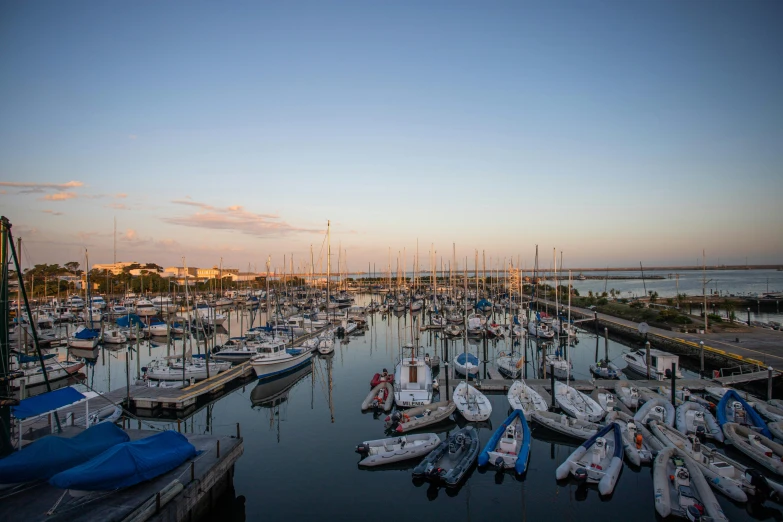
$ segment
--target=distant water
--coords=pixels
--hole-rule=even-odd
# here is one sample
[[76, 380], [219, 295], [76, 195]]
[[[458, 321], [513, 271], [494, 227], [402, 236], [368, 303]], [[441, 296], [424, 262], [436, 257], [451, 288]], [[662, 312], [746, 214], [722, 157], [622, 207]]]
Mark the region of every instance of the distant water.
[[[463, 486], [454, 491], [412, 482], [411, 471], [415, 463], [371, 471], [359, 469], [355, 445], [363, 441], [384, 437], [382, 415], [362, 414], [359, 406], [369, 390], [370, 377], [384, 367], [392, 371], [402, 343], [410, 337], [409, 317], [383, 319], [376, 313], [368, 331], [339, 343], [331, 359], [315, 358], [312, 366], [271, 383], [250, 383], [202, 409], [184, 422], [183, 429], [197, 433], [234, 435], [239, 421], [244, 439], [244, 454], [236, 464], [234, 482], [236, 495], [244, 497], [244, 511], [224, 514], [223, 520], [315, 520], [365, 520], [369, 518], [390, 517], [408, 520], [613, 520], [656, 521], [650, 468], [633, 469], [626, 465], [611, 499], [600, 499], [596, 488], [579, 488], [574, 482], [556, 483], [555, 469], [579, 443], [562, 438], [533, 425], [533, 443], [528, 474], [520, 481], [510, 474], [498, 475], [493, 471], [472, 470]], [[90, 370], [90, 382], [101, 391], [125, 386], [125, 350], [106, 351]], [[771, 502], [750, 509], [717, 497], [730, 520], [783, 520], [783, 506]], [[597, 346], [600, 358], [604, 356], [604, 341], [589, 333], [579, 333], [579, 344], [570, 350], [577, 378], [588, 378], [587, 365], [594, 360]], [[505, 395], [489, 395], [494, 410], [489, 423], [478, 426], [482, 446], [510, 412]], [[166, 344], [142, 349], [140, 366], [166, 353]], [[533, 377], [541, 353], [533, 341], [528, 346], [528, 376]], [[509, 341], [489, 342], [489, 366], [501, 351], [510, 352]], [[441, 345], [431, 332], [421, 332], [421, 343], [431, 352]], [[609, 357], [616, 360], [628, 348], [611, 340], [608, 345]], [[434, 431], [444, 437], [458, 425], [453, 422]], [[461, 341], [451, 342], [451, 355], [464, 349]], [[160, 421], [152, 425], [176, 429], [176, 423]], [[479, 343], [468, 347], [483, 360]], [[239, 321], [232, 322], [232, 335], [238, 335]], [[127, 366], [134, 377], [136, 360]]]

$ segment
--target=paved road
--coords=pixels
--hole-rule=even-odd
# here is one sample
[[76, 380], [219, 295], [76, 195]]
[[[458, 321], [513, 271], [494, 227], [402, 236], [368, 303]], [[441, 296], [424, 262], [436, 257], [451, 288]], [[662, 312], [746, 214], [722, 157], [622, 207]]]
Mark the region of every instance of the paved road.
[[[650, 326], [649, 333], [658, 336], [697, 344], [701, 341], [705, 342], [705, 347], [722, 351], [778, 368], [783, 369], [783, 331], [778, 331], [754, 327], [747, 328], [741, 331], [699, 334], [680, 333]], [[631, 328], [637, 329], [639, 323], [605, 314], [597, 313], [600, 320], [624, 325]], [[595, 316], [592, 310], [572, 306], [572, 312], [590, 317]]]

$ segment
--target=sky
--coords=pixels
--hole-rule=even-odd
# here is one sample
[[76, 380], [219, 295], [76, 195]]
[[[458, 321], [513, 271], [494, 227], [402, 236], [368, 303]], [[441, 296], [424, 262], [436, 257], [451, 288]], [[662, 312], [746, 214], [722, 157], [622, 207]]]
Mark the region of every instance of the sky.
[[430, 251], [447, 265], [455, 248], [459, 266], [473, 265], [476, 251], [488, 260], [511, 259], [530, 268], [539, 244], [542, 267], [550, 266], [553, 252], [563, 253], [565, 267], [694, 264], [705, 249], [708, 263], [783, 263], [783, 31], [783, 3], [772, 1], [644, 1], [471, 2], [451, 1], [183, 2], [21, 2], [1, 0], [0, 9], [0, 209], [23, 239], [25, 264], [83, 261], [86, 248], [92, 264], [113, 261], [115, 218], [117, 260], [193, 266], [217, 265], [262, 270], [269, 255], [274, 268], [293, 255], [296, 268], [322, 258], [328, 219], [331, 223], [332, 264], [343, 250], [348, 269], [383, 271], [402, 257], [409, 270], [418, 244], [421, 269], [430, 267]]

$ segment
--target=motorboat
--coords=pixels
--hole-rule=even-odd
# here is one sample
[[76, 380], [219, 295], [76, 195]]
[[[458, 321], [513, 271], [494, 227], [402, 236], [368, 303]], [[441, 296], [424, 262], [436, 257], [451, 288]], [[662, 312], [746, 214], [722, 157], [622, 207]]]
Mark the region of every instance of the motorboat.
[[257, 350], [257, 354], [250, 359], [250, 363], [254, 370], [258, 379], [266, 379], [286, 372], [293, 371], [302, 366], [310, 363], [312, 355], [312, 351], [306, 348], [285, 348], [285, 342], [278, 340], [274, 340], [259, 344]]
[[717, 421], [710, 411], [702, 405], [691, 401], [687, 401], [676, 408], [675, 423], [677, 430], [684, 434], [694, 434], [698, 436], [712, 438], [720, 442], [724, 442], [724, 435]]
[[361, 406], [362, 412], [370, 409], [387, 411], [391, 410], [394, 398], [393, 393], [393, 385], [389, 382], [381, 382], [370, 391]]
[[490, 464], [499, 470], [514, 469], [520, 475], [525, 473], [530, 455], [531, 433], [522, 410], [514, 410], [495, 432], [489, 440], [478, 458], [478, 465], [483, 466]]
[[659, 452], [655, 459], [653, 469], [653, 476], [655, 507], [658, 514], [664, 518], [673, 515], [693, 521], [701, 520], [709, 516], [708, 520], [728, 522], [728, 520], [695, 461], [686, 455], [676, 447], [668, 447]]
[[586, 440], [594, 436], [601, 429], [600, 425], [589, 421], [577, 419], [564, 414], [540, 410], [535, 410], [530, 416], [531, 420], [546, 428], [558, 433], [581, 440]]
[[453, 401], [442, 401], [440, 402], [413, 408], [402, 411], [397, 411], [385, 418], [385, 427], [387, 430], [392, 429], [400, 433], [408, 432], [428, 426], [437, 424], [449, 420], [456, 407]]
[[479, 441], [478, 434], [473, 427], [466, 427], [454, 432], [431, 452], [425, 458], [413, 471], [413, 476], [436, 482], [443, 483], [448, 487], [456, 487], [461, 481], [476, 461], [479, 451]]
[[638, 408], [640, 401], [639, 389], [626, 380], [619, 380], [615, 385], [615, 393], [628, 408], [634, 410]]
[[454, 371], [464, 376], [475, 378], [479, 372], [479, 359], [474, 355], [466, 352], [457, 355], [453, 360]]
[[675, 408], [671, 403], [661, 398], [653, 398], [644, 403], [637, 411], [634, 416], [635, 421], [646, 425], [650, 420], [655, 420], [673, 427], [675, 423]]
[[419, 434], [405, 435], [383, 439], [364, 441], [356, 447], [356, 452], [362, 455], [363, 459], [359, 462], [359, 466], [374, 467], [422, 457], [428, 454], [441, 444], [441, 439], [434, 433]]
[[[674, 367], [675, 376], [678, 380], [682, 378], [679, 363], [679, 356], [655, 349], [649, 349], [650, 356], [649, 375], [651, 380], [666, 380], [671, 379], [672, 367]], [[646, 360], [646, 350], [638, 350], [622, 354], [623, 359], [627, 364], [625, 371], [630, 371], [636, 375], [647, 379], [648, 371], [648, 366]]]
[[396, 405], [402, 408], [428, 405], [432, 402], [433, 388], [433, 381], [432, 372], [423, 357], [417, 356], [415, 347], [411, 343], [403, 348], [410, 351], [411, 355], [402, 357], [396, 366], [394, 380], [394, 392]]
[[101, 338], [101, 333], [100, 329], [88, 328], [82, 325], [77, 328], [72, 335], [68, 337], [68, 346], [75, 348], [84, 348], [91, 349], [97, 346]]
[[623, 466], [623, 446], [620, 428], [617, 423], [611, 422], [604, 427], [597, 433], [577, 448], [556, 470], [556, 478], [561, 481], [572, 474], [578, 481], [597, 484], [600, 495], [610, 495], [613, 491]]

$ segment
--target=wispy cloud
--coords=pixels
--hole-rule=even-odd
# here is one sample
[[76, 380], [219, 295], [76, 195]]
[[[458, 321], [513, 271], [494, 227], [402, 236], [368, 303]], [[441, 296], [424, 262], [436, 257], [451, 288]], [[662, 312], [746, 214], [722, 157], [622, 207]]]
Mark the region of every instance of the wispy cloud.
[[125, 204], [121, 203], [111, 203], [103, 206], [106, 208], [109, 208], [117, 210], [130, 210], [132, 209]]
[[116, 199], [123, 199], [127, 198], [127, 194], [125, 193], [118, 193], [113, 196]]
[[76, 193], [70, 192], [57, 192], [57, 193], [45, 195], [41, 200], [50, 201], [62, 201], [79, 197]]
[[18, 193], [42, 193], [52, 191], [62, 192], [67, 190], [84, 186], [84, 183], [80, 181], [70, 181], [68, 182], [59, 184], [55, 183], [20, 182], [0, 182], [0, 186], [22, 189]]
[[57, 216], [63, 215], [63, 213], [61, 212], [55, 211], [48, 209], [44, 210], [41, 211], [44, 213], [45, 213]]
[[298, 227], [281, 220], [278, 214], [258, 213], [249, 211], [240, 205], [233, 205], [226, 207], [217, 207], [188, 198], [171, 201], [175, 204], [199, 208], [196, 213], [187, 216], [171, 217], [163, 217], [163, 221], [172, 224], [198, 228], [235, 231], [258, 237], [279, 236], [297, 232], [314, 233], [321, 232], [321, 230]]

